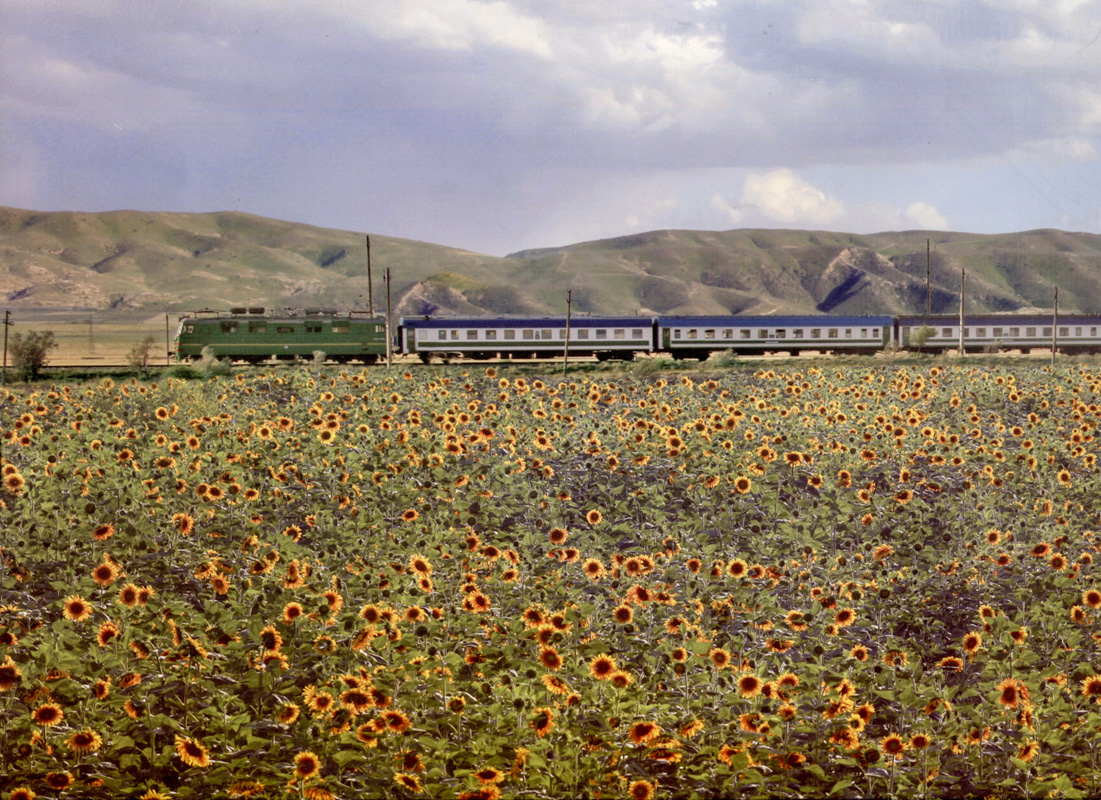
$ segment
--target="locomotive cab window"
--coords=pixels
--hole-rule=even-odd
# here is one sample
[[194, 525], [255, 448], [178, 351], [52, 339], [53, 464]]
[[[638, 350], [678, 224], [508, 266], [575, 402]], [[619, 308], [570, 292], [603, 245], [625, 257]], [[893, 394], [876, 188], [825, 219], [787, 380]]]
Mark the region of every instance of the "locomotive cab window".
[[183, 332], [186, 334], [193, 334], [194, 332], [194, 326], [192, 325], [186, 325], [188, 326], [184, 326]]

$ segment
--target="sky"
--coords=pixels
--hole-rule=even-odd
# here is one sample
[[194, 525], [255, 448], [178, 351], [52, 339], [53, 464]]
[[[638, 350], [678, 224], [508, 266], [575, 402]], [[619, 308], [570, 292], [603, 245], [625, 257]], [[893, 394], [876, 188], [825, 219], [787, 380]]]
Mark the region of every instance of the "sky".
[[1044, 228], [1101, 233], [1101, 1], [1081, 0], [0, 0], [0, 205], [37, 210], [239, 211], [334, 228], [420, 240], [495, 255], [661, 229], [793, 228], [863, 233], [909, 229], [1004, 233]]

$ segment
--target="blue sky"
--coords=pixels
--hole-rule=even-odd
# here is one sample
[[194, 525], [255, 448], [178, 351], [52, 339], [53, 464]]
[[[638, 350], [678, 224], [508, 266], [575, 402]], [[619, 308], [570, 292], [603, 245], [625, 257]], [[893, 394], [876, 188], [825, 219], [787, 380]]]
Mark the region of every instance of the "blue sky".
[[863, 233], [909, 229], [1002, 233], [1048, 227], [1101, 233], [1101, 2], [1086, 0], [493, 0], [0, 0], [0, 205], [41, 210], [243, 211], [287, 220], [433, 242], [496, 255], [662, 228], [790, 227]]

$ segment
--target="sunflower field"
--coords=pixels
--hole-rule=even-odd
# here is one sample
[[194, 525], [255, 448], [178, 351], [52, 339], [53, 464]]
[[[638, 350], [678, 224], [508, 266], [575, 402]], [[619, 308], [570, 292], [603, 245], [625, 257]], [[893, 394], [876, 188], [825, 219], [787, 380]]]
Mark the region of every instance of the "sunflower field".
[[0, 798], [36, 797], [631, 798], [1097, 795], [1101, 787], [1101, 507], [1097, 474], [1101, 371], [1087, 361], [1051, 366], [867, 362], [669, 372], [600, 369], [564, 378], [506, 367], [259, 370], [206, 379], [41, 384], [0, 389]]

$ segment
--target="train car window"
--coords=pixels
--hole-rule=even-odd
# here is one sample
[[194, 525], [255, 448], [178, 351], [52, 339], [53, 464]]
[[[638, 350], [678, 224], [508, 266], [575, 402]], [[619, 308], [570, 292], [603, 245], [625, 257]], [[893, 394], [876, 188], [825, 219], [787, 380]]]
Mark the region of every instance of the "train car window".
[[1069, 336], [1069, 328], [1060, 326], [1059, 331], [1059, 335], [1064, 337]]
[[852, 336], [852, 329], [845, 329], [845, 338], [848, 339], [854, 338]]
[[964, 327], [963, 330], [963, 334], [965, 338], [969, 337], [970, 335], [970, 330], [968, 327]]
[[607, 339], [607, 329], [596, 329], [596, 340], [603, 340]]
[[676, 339], [680, 339], [682, 335], [682, 333], [681, 329], [674, 329], [673, 332], [673, 338]]
[[828, 338], [835, 339], [839, 338], [839, 333], [838, 329], [828, 329]]
[[861, 329], [861, 338], [868, 338], [868, 329], [864, 328]]
[[1080, 327], [1076, 327], [1075, 330], [1075, 336], [1082, 336], [1082, 328]]
[[993, 327], [993, 336], [996, 338], [1001, 338], [1003, 335], [1003, 329], [1000, 327]]
[[1042, 330], [1042, 336], [1046, 337], [1050, 337], [1052, 334], [1052, 327], [1044, 327]]
[[351, 330], [348, 324], [343, 322], [334, 322], [332, 325], [332, 329], [333, 333], [347, 333]]
[[[952, 334], [952, 328], [942, 328], [942, 336], [945, 338], [951, 338]], [[996, 328], [995, 331], [995, 336], [1000, 335], [1000, 329]]]
[[1096, 337], [1097, 335], [1097, 328], [1095, 327], [1091, 327], [1090, 330], [1090, 336], [1092, 337]]
[[769, 333], [768, 329], [758, 329], [758, 339], [765, 339], [769, 338]]
[[453, 340], [458, 340], [459, 338], [459, 334], [458, 330], [450, 330], [450, 339]]
[[687, 334], [687, 338], [694, 340], [698, 338], [698, 329], [689, 329]]
[[776, 334], [776, 339], [786, 339], [786, 329], [777, 329]]
[[872, 337], [878, 339], [880, 335], [880, 333], [879, 328], [873, 328], [872, 331]]
[[497, 330], [485, 330], [485, 340], [497, 340]]
[[466, 330], [466, 340], [478, 340], [478, 330], [476, 329]]
[[981, 327], [976, 329], [976, 336], [981, 338], [986, 336], [986, 328]]
[[249, 333], [265, 333], [267, 330], [267, 324], [264, 322], [249, 322]]
[[642, 339], [642, 329], [632, 329], [632, 339]]
[[564, 328], [560, 329], [559, 328], [559, 333], [558, 338], [561, 339], [565, 339], [566, 337], [566, 331]]
[[1009, 337], [1014, 338], [1019, 337], [1020, 333], [1019, 328], [1015, 327], [1011, 327], [1009, 330]]
[[728, 340], [733, 339], [733, 329], [723, 329], [723, 338]]
[[286, 334], [295, 332], [295, 328], [292, 326], [278, 326], [276, 332]]
[[740, 329], [740, 339], [746, 340], [751, 338], [751, 331], [748, 329]]
[[322, 326], [318, 324], [309, 325], [309, 324], [305, 326], [306, 332], [311, 333], [322, 333]]
[[625, 329], [614, 329], [614, 338], [617, 340], [623, 340], [626, 338], [626, 334]]
[[221, 322], [221, 329], [223, 333], [236, 333], [238, 330], [238, 326], [236, 322]]
[[447, 331], [442, 329], [440, 330], [439, 331], [438, 336], [439, 340], [446, 340], [447, 338]]
[[545, 329], [542, 332], [542, 340], [548, 340], [552, 339], [552, 331]]
[[800, 339], [804, 338], [804, 329], [793, 329], [792, 334], [793, 338]]
[[716, 333], [715, 329], [705, 329], [704, 334], [704, 339], [712, 340], [716, 338]]
[[504, 334], [504, 339], [509, 340], [515, 340], [516, 336], [515, 330], [511, 329], [507, 329], [503, 332]]
[[811, 329], [811, 338], [816, 339], [821, 338], [821, 329]]
[[577, 332], [577, 339], [582, 340], [587, 340], [589, 337], [589, 329], [579, 329]]
[[522, 339], [526, 340], [530, 340], [534, 338], [533, 330], [529, 329], [525, 329], [522, 333]]
[[1036, 337], [1036, 327], [1027, 327], [1026, 330], [1026, 337]]

